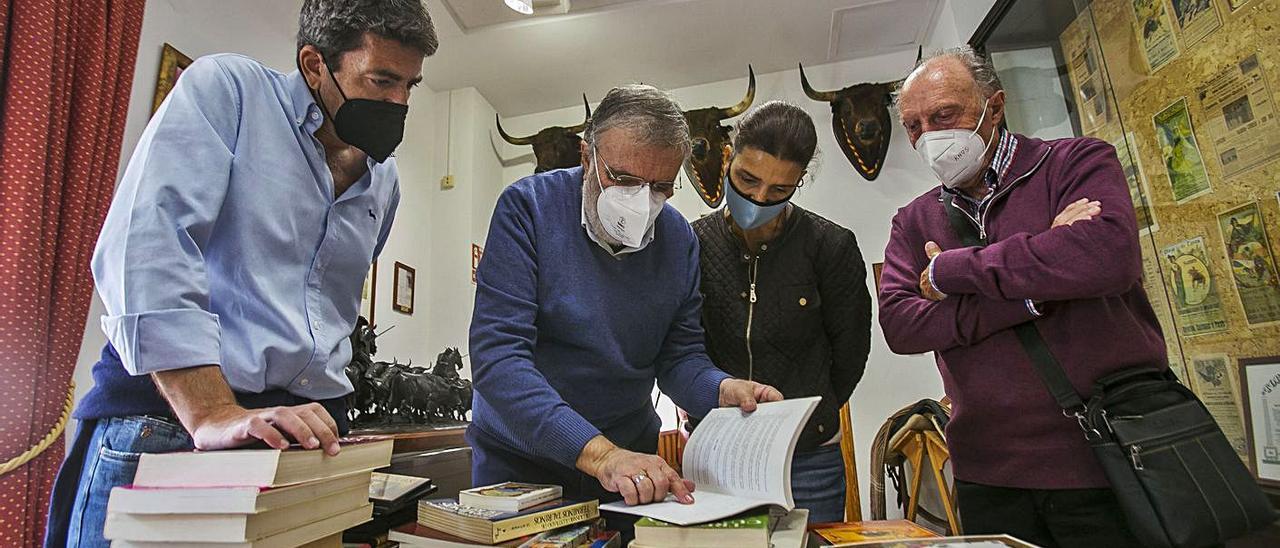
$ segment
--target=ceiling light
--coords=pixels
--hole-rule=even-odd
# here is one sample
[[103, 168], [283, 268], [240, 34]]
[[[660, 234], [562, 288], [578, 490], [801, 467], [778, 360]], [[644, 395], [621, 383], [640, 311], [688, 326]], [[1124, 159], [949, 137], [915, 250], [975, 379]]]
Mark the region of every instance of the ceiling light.
[[522, 14], [529, 15], [533, 14], [533, 9], [532, 0], [504, 0], [506, 5], [511, 9]]

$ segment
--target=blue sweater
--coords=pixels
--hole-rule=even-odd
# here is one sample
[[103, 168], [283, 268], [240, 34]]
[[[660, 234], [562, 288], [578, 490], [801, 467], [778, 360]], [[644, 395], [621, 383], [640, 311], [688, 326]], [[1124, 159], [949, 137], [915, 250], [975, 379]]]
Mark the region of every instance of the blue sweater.
[[503, 192], [494, 211], [482, 261], [477, 272], [477, 290], [469, 342], [475, 391], [473, 425], [519, 454], [554, 461], [572, 469], [584, 445], [599, 433], [616, 442], [633, 439], [657, 417], [650, 398], [654, 382], [681, 407], [700, 417], [718, 405], [718, 384], [729, 376], [715, 368], [705, 352], [700, 314], [698, 242], [686, 220], [668, 205], [657, 219], [654, 241], [641, 251], [614, 257], [590, 239], [581, 223], [582, 168], [546, 172], [519, 180]]

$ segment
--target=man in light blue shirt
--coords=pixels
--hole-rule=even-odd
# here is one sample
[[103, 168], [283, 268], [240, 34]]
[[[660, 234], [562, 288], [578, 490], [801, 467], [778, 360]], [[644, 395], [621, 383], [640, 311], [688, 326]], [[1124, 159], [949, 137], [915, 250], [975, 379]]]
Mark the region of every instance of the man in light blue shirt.
[[296, 72], [284, 75], [238, 54], [203, 57], [188, 67], [145, 131], [121, 180], [94, 254], [93, 272], [106, 312], [100, 323], [109, 341], [93, 371], [95, 386], [75, 410], [82, 424], [58, 478], [51, 501], [47, 546], [107, 546], [102, 531], [110, 488], [131, 483], [141, 452], [226, 449], [259, 442], [282, 449], [291, 442], [337, 454], [339, 434], [346, 431], [344, 396], [353, 390], [343, 371], [352, 354], [347, 338], [357, 320], [361, 285], [390, 230], [400, 194], [395, 162], [388, 157], [401, 140], [410, 89], [420, 81], [422, 61], [438, 48], [433, 25], [420, 0], [307, 0], [301, 9]]

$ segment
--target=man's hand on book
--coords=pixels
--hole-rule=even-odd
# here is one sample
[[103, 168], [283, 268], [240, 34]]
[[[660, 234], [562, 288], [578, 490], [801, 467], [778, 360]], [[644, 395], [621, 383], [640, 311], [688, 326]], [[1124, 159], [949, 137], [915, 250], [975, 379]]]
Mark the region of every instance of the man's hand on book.
[[726, 379], [719, 385], [719, 406], [724, 407], [738, 407], [747, 412], [754, 412], [758, 403], [781, 401], [785, 398], [778, 390], [771, 386], [751, 381], [739, 379]]
[[692, 481], [682, 479], [662, 458], [656, 455], [638, 453], [619, 448], [603, 436], [595, 436], [584, 448], [577, 461], [578, 468], [597, 479], [606, 490], [621, 494], [627, 505], [647, 504], [664, 500], [669, 492], [682, 504], [692, 504], [694, 500], [692, 494], [695, 487]]
[[291, 438], [307, 449], [324, 448], [327, 454], [336, 455], [339, 451], [337, 425], [326, 409], [318, 403], [250, 410], [239, 406], [218, 365], [209, 365], [154, 372], [152, 376], [157, 388], [169, 403], [175, 414], [191, 435], [197, 449], [205, 450], [226, 449], [244, 446], [259, 440], [276, 449], [286, 449]]
[[192, 421], [191, 433], [196, 448], [203, 450], [226, 449], [243, 446], [260, 440], [272, 448], [285, 449], [290, 445], [291, 438], [307, 449], [324, 448], [327, 454], [336, 456], [339, 452], [338, 433], [337, 425], [324, 407], [317, 403], [309, 403], [304, 405], [258, 409], [247, 409], [237, 406], [226, 406], [218, 408]]

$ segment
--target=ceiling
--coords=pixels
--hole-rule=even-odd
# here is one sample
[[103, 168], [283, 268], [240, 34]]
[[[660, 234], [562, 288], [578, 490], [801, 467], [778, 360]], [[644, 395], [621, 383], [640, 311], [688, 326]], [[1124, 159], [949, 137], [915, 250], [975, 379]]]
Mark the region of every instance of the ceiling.
[[435, 91], [474, 87], [504, 116], [514, 116], [576, 105], [584, 92], [593, 103], [618, 83], [643, 82], [671, 89], [743, 77], [749, 62], [759, 74], [794, 68], [797, 62], [814, 65], [914, 48], [926, 40], [945, 4], [937, 0], [535, 0], [545, 15], [521, 16], [506, 8], [501, 0], [426, 0], [442, 43], [438, 52], [424, 63], [424, 82]]

